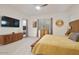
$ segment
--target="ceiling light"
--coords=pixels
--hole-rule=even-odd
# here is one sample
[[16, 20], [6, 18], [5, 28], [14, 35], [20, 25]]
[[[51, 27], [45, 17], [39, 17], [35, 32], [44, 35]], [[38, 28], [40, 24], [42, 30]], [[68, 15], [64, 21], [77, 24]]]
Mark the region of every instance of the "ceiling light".
[[34, 7], [38, 10], [42, 9], [39, 7], [41, 6], [39, 6]]

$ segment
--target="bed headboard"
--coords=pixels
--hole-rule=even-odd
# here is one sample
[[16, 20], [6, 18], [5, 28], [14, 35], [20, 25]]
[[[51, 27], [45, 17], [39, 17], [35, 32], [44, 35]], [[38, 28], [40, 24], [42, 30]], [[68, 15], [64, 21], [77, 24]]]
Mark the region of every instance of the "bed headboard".
[[69, 23], [69, 24], [71, 28], [71, 32], [79, 32], [79, 19], [76, 20]]
[[69, 24], [69, 25], [71, 28], [70, 30], [69, 28], [65, 34], [66, 35], [68, 35], [72, 32], [79, 32], [79, 19], [78, 19], [74, 21], [71, 21]]

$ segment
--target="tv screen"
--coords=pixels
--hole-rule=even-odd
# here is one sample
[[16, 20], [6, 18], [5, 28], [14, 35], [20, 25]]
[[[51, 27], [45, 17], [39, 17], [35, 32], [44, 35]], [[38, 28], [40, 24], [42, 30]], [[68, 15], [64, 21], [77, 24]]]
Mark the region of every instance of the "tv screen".
[[13, 22], [13, 27], [19, 27], [19, 20], [16, 20], [16, 18]]
[[20, 20], [16, 19], [9, 17], [6, 16], [2, 16], [1, 22], [1, 26], [4, 27], [19, 27], [19, 21]]

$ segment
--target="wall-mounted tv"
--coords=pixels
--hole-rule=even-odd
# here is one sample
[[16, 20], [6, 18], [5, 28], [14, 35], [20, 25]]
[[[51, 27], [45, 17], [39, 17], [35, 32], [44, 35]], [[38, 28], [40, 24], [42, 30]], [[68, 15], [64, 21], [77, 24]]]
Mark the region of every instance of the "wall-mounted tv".
[[13, 18], [5, 16], [2, 16], [1, 21], [1, 26], [4, 27], [19, 27], [20, 24], [18, 19]]

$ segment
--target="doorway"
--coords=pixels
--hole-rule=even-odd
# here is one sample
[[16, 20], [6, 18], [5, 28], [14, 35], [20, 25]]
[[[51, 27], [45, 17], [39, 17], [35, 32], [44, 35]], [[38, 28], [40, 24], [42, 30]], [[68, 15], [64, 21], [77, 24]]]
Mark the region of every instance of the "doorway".
[[23, 37], [27, 37], [28, 35], [28, 20], [23, 20]]
[[49, 19], [38, 19], [37, 22], [37, 37], [44, 36], [42, 35], [49, 34], [53, 34], [53, 19], [51, 18]]

